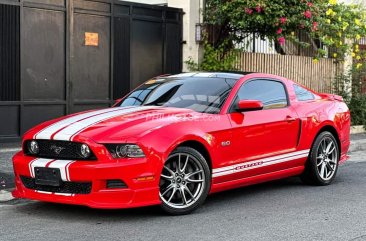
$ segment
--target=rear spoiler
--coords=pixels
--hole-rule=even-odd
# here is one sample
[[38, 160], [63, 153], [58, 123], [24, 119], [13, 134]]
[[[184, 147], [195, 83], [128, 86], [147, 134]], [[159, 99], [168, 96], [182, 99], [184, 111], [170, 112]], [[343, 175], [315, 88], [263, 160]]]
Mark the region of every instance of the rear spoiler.
[[331, 100], [335, 100], [343, 102], [344, 100], [342, 96], [333, 94], [323, 93], [318, 94], [322, 97], [322, 98]]

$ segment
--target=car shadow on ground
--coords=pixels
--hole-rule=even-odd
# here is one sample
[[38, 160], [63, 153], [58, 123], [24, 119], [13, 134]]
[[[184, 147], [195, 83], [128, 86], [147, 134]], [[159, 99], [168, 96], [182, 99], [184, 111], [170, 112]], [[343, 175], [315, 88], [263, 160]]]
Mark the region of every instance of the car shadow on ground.
[[[93, 209], [82, 206], [69, 205], [50, 203], [19, 200], [13, 200], [11, 204], [15, 204], [16, 208], [14, 211], [19, 214], [34, 215], [40, 218], [61, 217], [64, 219], [73, 220], [95, 220], [111, 221], [116, 220], [137, 220], [148, 217], [152, 218], [164, 216], [168, 216], [157, 206], [127, 209], [115, 209], [111, 210]], [[200, 215], [209, 213], [228, 208], [242, 208], [244, 203], [252, 203], [265, 198], [285, 192], [308, 192], [312, 188], [317, 188], [317, 187], [305, 185], [296, 177], [259, 184], [235, 189], [213, 194], [209, 196], [203, 206], [191, 215]], [[336, 186], [338, 182], [343, 182], [340, 177], [332, 184]]]

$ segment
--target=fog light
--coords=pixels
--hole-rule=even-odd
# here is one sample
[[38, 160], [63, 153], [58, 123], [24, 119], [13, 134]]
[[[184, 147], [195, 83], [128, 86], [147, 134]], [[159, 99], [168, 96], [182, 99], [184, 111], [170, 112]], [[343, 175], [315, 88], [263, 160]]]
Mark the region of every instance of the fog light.
[[39, 146], [37, 142], [38, 141], [33, 141], [35, 140], [31, 141], [28, 145], [28, 149], [31, 154], [35, 154], [34, 155], [39, 153]]
[[82, 143], [80, 150], [81, 156], [84, 158], [88, 158], [90, 156], [91, 152], [89, 147], [87, 146], [89, 145], [83, 144]]

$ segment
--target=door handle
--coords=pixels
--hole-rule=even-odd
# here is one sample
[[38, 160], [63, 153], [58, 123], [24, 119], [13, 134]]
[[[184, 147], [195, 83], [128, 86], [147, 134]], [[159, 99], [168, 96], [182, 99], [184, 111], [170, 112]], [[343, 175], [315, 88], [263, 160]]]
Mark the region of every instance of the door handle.
[[296, 118], [293, 117], [288, 115], [288, 117], [287, 115], [285, 119], [287, 122], [291, 122], [296, 121]]

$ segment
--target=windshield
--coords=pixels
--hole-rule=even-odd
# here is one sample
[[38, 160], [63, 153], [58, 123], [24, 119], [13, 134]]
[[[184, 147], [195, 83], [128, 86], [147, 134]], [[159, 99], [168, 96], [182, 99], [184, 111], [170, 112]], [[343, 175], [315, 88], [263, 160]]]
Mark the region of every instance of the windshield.
[[236, 80], [232, 79], [214, 78], [190, 77], [188, 78], [169, 78], [153, 80], [147, 82], [133, 91], [121, 101], [120, 106], [136, 106], [147, 105], [171, 107], [191, 109], [198, 112], [207, 113], [219, 113], [221, 108], [224, 103]]

